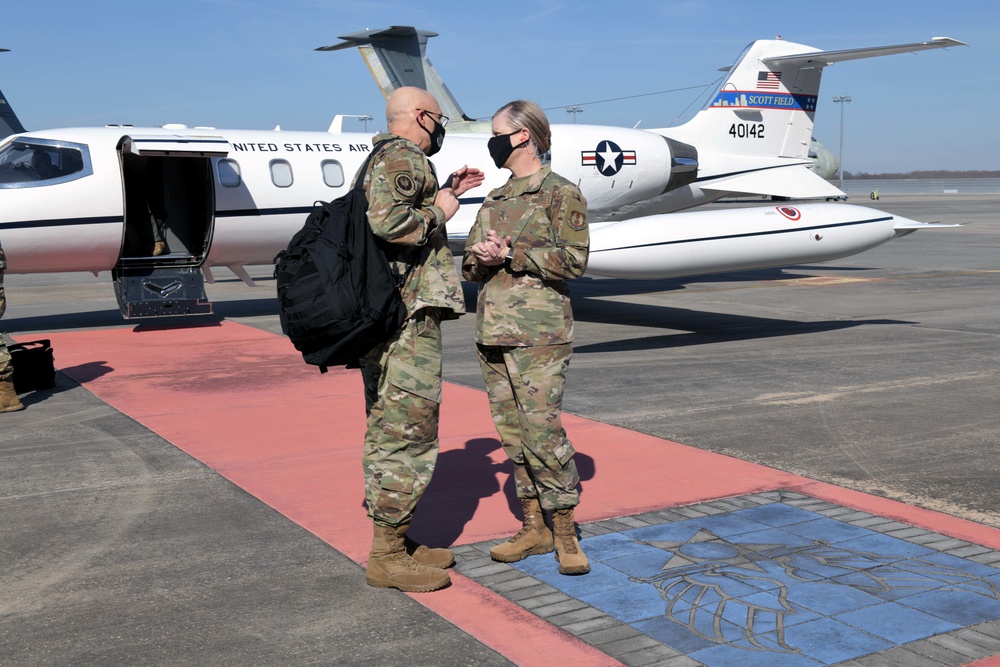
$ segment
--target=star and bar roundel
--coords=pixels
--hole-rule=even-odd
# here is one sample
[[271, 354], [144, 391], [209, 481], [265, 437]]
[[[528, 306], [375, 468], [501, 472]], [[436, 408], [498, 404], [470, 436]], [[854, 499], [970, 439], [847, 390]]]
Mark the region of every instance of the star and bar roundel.
[[616, 144], [609, 140], [601, 140], [594, 151], [581, 151], [582, 166], [594, 166], [603, 176], [612, 176], [618, 173], [624, 165], [636, 165], [636, 150], [623, 150]]

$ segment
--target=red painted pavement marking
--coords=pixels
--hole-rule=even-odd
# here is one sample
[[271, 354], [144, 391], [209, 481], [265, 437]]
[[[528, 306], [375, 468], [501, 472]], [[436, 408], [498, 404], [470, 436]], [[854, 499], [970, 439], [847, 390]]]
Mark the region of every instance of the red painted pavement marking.
[[[303, 363], [286, 338], [229, 321], [218, 326], [120, 329], [43, 334], [51, 340], [59, 369], [115, 408], [127, 414], [361, 564], [367, 557], [372, 530], [364, 508], [360, 459], [365, 420], [360, 373], [339, 369], [324, 375]], [[1000, 530], [567, 414], [563, 420], [577, 451], [583, 491], [576, 519], [586, 522], [769, 490], [790, 489], [1000, 550]], [[465, 544], [511, 535], [520, 525], [510, 511], [509, 464], [498, 443], [484, 392], [446, 383], [441, 415], [441, 452], [436, 472], [413, 523], [413, 535], [432, 545]], [[538, 656], [559, 655], [580, 665], [608, 665], [607, 656], [455, 572], [452, 588], [414, 598], [520, 665], [548, 664]]]
[[991, 657], [985, 658], [967, 664], [963, 667], [1000, 667], [1000, 656], [995, 656]]

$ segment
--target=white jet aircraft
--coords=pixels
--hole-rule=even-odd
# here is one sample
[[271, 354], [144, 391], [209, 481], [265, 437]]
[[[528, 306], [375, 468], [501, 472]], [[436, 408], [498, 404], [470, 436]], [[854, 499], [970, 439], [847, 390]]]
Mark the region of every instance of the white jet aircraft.
[[[202, 277], [212, 280], [212, 268], [224, 266], [252, 285], [244, 266], [269, 264], [302, 225], [314, 202], [342, 196], [371, 146], [368, 134], [342, 132], [340, 115], [326, 132], [246, 131], [166, 125], [154, 128], [120, 126], [19, 132], [0, 142], [0, 236], [11, 273], [111, 271], [123, 316], [130, 318], [210, 312]], [[762, 222], [760, 209], [697, 212], [613, 222], [621, 209], [653, 199], [658, 210], [686, 208], [736, 192], [819, 198], [839, 191], [809, 171], [808, 151], [822, 67], [836, 61], [958, 45], [956, 40], [940, 38], [924, 43], [828, 52], [779, 40], [754, 41], [745, 51], [708, 105], [684, 126], [654, 131], [583, 125], [554, 125], [551, 161], [554, 170], [581, 185], [593, 217], [591, 273], [639, 277], [697, 274], [828, 260], [856, 253], [924, 225], [861, 207], [818, 204], [796, 208], [778, 207]], [[432, 162], [443, 175], [469, 163], [486, 171], [486, 183], [467, 197], [448, 228], [453, 239], [465, 238], [484, 194], [504, 181], [507, 173], [488, 166], [487, 134], [471, 132], [476, 126], [457, 124]], [[165, 218], [168, 252], [154, 257], [151, 217]], [[687, 273], [676, 273], [669, 245], [698, 256]], [[721, 242], [728, 248], [722, 256], [713, 247]], [[807, 237], [806, 249], [798, 249], [798, 242]]]

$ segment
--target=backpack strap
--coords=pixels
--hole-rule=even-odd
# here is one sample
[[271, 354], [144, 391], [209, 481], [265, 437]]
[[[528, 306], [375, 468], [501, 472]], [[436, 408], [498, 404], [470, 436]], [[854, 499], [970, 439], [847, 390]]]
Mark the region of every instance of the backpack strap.
[[394, 139], [385, 139], [373, 145], [371, 153], [367, 157], [362, 166], [357, 173], [357, 179], [353, 189], [359, 190], [363, 190], [364, 182], [368, 174], [369, 167], [376, 154], [386, 145], [394, 141]]
[[[375, 156], [384, 146], [397, 140], [398, 139], [385, 139], [375, 144], [371, 152], [359, 170], [357, 179], [355, 183], [354, 189], [359, 190], [363, 190], [364, 181], [368, 174], [368, 170], [371, 163]], [[406, 262], [407, 269], [404, 274], [398, 275], [392, 272], [397, 289], [401, 289], [406, 283], [417, 262]], [[381, 248], [385, 243], [381, 239], [377, 239]], [[383, 254], [386, 249], [383, 247]], [[431, 165], [432, 169], [433, 174], [433, 165]]]

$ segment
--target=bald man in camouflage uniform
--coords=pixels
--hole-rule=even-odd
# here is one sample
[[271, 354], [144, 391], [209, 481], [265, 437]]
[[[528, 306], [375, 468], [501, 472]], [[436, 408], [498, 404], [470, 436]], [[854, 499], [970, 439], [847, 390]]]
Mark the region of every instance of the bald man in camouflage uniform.
[[[0, 333], [0, 413], [17, 411], [23, 409], [23, 405], [19, 400], [13, 385], [13, 369], [9, 352]], [[0, 318], [4, 314], [6, 306], [5, 295], [3, 284], [3, 277], [6, 267], [6, 259], [1, 244], [0, 246]]]
[[465, 312], [463, 291], [447, 242], [445, 223], [459, 210], [457, 197], [483, 181], [482, 171], [464, 167], [451, 175], [451, 188], [440, 189], [427, 157], [439, 150], [447, 121], [434, 97], [419, 88], [396, 89], [387, 102], [388, 132], [374, 136], [373, 143], [387, 142], [379, 148], [363, 181], [369, 204], [368, 221], [376, 236], [390, 243], [389, 258], [399, 276], [410, 272], [401, 292], [409, 316], [399, 332], [361, 358], [368, 413], [363, 462], [368, 510], [374, 524], [374, 537], [365, 578], [370, 585], [414, 592], [434, 591], [451, 583], [446, 569], [455, 562], [449, 550], [418, 545], [405, 535], [418, 502], [432, 476], [438, 453], [438, 420], [441, 391], [442, 346], [440, 320], [453, 319]]
[[[469, 234], [462, 266], [464, 278], [479, 283], [477, 317], [477, 348], [495, 425], [504, 449], [514, 465], [514, 480], [524, 515], [524, 528], [508, 541], [493, 548], [490, 553], [495, 560], [512, 563], [531, 555], [556, 551], [562, 574], [585, 574], [591, 568], [577, 541], [573, 510], [579, 504], [579, 477], [573, 458], [575, 451], [561, 423], [561, 405], [575, 332], [567, 280], [581, 276], [586, 268], [589, 250], [587, 204], [579, 189], [540, 160], [549, 149], [550, 129], [542, 111], [534, 103], [518, 101], [499, 110], [493, 120], [494, 161], [513, 171], [509, 181], [488, 195]], [[555, 532], [548, 530], [542, 509], [552, 513]]]

